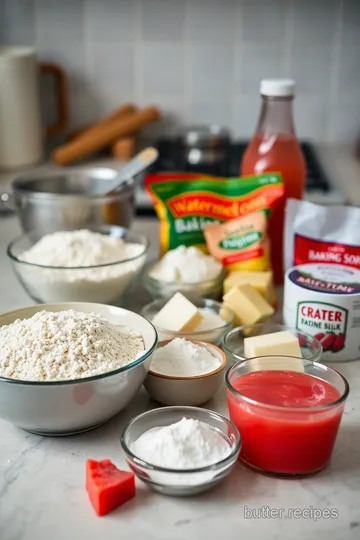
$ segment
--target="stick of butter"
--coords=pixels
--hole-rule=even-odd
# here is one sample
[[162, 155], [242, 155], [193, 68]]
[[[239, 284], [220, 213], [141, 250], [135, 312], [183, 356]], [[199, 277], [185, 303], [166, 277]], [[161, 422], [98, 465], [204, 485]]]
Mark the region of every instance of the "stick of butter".
[[[301, 361], [302, 355], [298, 339], [290, 331], [282, 331], [273, 333], [250, 337], [244, 339], [244, 354], [245, 358], [253, 358], [252, 365], [255, 369], [289, 370], [303, 372], [304, 370], [303, 362]], [[263, 357], [268, 355], [276, 357], [274, 358], [254, 358], [255, 357]], [[291, 356], [296, 358], [275, 358], [280, 356]]]
[[182, 293], [177, 292], [155, 316], [152, 320], [153, 326], [166, 330], [179, 332], [182, 331], [189, 332], [194, 330], [199, 324], [203, 318], [202, 314], [195, 305], [190, 302]]
[[274, 309], [253, 287], [248, 284], [243, 284], [234, 287], [223, 296], [223, 303], [234, 312], [237, 320], [240, 325], [251, 325], [265, 320], [274, 313]]
[[246, 283], [250, 285], [262, 295], [263, 297], [269, 304], [274, 305], [276, 301], [275, 291], [274, 289], [272, 272], [270, 271], [257, 272], [243, 271], [231, 271], [224, 281], [224, 294], [230, 291], [232, 287]]

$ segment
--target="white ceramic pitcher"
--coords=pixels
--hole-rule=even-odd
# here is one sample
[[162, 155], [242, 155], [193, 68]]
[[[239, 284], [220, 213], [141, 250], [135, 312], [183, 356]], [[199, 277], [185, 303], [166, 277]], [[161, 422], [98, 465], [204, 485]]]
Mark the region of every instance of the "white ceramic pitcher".
[[[34, 165], [40, 162], [43, 156], [43, 140], [45, 134], [52, 135], [62, 132], [67, 128], [68, 114], [65, 73], [55, 64], [43, 63], [39, 64], [36, 57], [36, 50], [30, 47], [0, 47], [0, 169], [17, 169]], [[39, 85], [39, 73], [54, 76], [58, 112], [56, 123], [43, 129], [40, 104]]]

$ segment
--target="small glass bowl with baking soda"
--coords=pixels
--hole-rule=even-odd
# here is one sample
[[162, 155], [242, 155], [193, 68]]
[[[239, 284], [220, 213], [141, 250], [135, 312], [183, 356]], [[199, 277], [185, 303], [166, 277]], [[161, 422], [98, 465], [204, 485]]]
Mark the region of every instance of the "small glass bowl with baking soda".
[[[240, 434], [232, 422], [223, 416], [215, 412], [197, 407], [173, 406], [154, 409], [141, 414], [134, 418], [125, 427], [120, 438], [121, 446], [125, 453], [128, 465], [138, 478], [148, 485], [151, 489], [166, 495], [182, 497], [196, 495], [208, 490], [226, 478], [232, 471], [239, 455], [241, 444]], [[190, 418], [201, 422], [206, 425], [212, 434], [227, 451], [222, 459], [201, 467], [184, 469], [176, 468], [170, 468], [149, 462], [146, 458], [146, 454], [140, 456], [137, 443], [138, 439], [150, 430], [154, 430], [180, 422], [184, 418]]]

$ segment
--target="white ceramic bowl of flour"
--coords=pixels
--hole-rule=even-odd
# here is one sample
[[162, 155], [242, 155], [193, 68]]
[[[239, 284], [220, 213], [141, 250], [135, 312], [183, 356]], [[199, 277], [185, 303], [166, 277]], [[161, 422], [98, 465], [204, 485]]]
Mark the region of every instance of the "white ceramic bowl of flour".
[[118, 304], [124, 295], [134, 283], [145, 263], [148, 249], [148, 240], [144, 237], [130, 232], [126, 229], [116, 226], [102, 226], [81, 231], [60, 231], [43, 236], [35, 231], [27, 233], [12, 242], [8, 247], [7, 252], [19, 281], [32, 299], [39, 303], [68, 302], [93, 302], [107, 304]]
[[[54, 313], [72, 310], [83, 313], [99, 315], [114, 325], [126, 326], [142, 336], [144, 349], [132, 362], [114, 370], [82, 378], [50, 381], [30, 380], [21, 380], [13, 378], [0, 377], [0, 418], [26, 430], [44, 435], [67, 435], [95, 428], [120, 412], [130, 402], [142, 385], [149, 369], [151, 358], [157, 344], [157, 333], [152, 324], [141, 316], [128, 310], [113, 306], [89, 303], [67, 303], [38, 305], [2, 314], [0, 318], [0, 326], [9, 325], [17, 320], [29, 319], [39, 312], [46, 310]], [[119, 352], [119, 366], [123, 363]]]

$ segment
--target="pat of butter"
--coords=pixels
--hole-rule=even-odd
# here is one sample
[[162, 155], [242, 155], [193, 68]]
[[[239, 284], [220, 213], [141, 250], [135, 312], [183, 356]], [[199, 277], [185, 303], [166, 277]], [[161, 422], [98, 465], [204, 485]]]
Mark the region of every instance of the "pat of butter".
[[290, 356], [298, 358], [302, 358], [302, 355], [298, 339], [289, 331], [282, 331], [278, 332], [250, 337], [244, 339], [244, 357], [249, 358], [271, 355], [275, 355]]
[[262, 297], [258, 291], [248, 284], [243, 284], [234, 287], [227, 293], [223, 296], [223, 303], [234, 312], [237, 320], [240, 325], [249, 325], [264, 321], [274, 313], [274, 310], [270, 304]]
[[276, 301], [275, 291], [274, 289], [272, 271], [257, 272], [243, 271], [231, 271], [224, 281], [224, 294], [230, 291], [232, 287], [243, 284], [248, 284], [258, 291], [261, 295], [269, 304], [274, 305]]
[[190, 302], [182, 293], [177, 292], [154, 317], [152, 321], [155, 327], [161, 328], [166, 330], [180, 332], [180, 331], [191, 332], [199, 325], [203, 318], [202, 314], [195, 305]]

